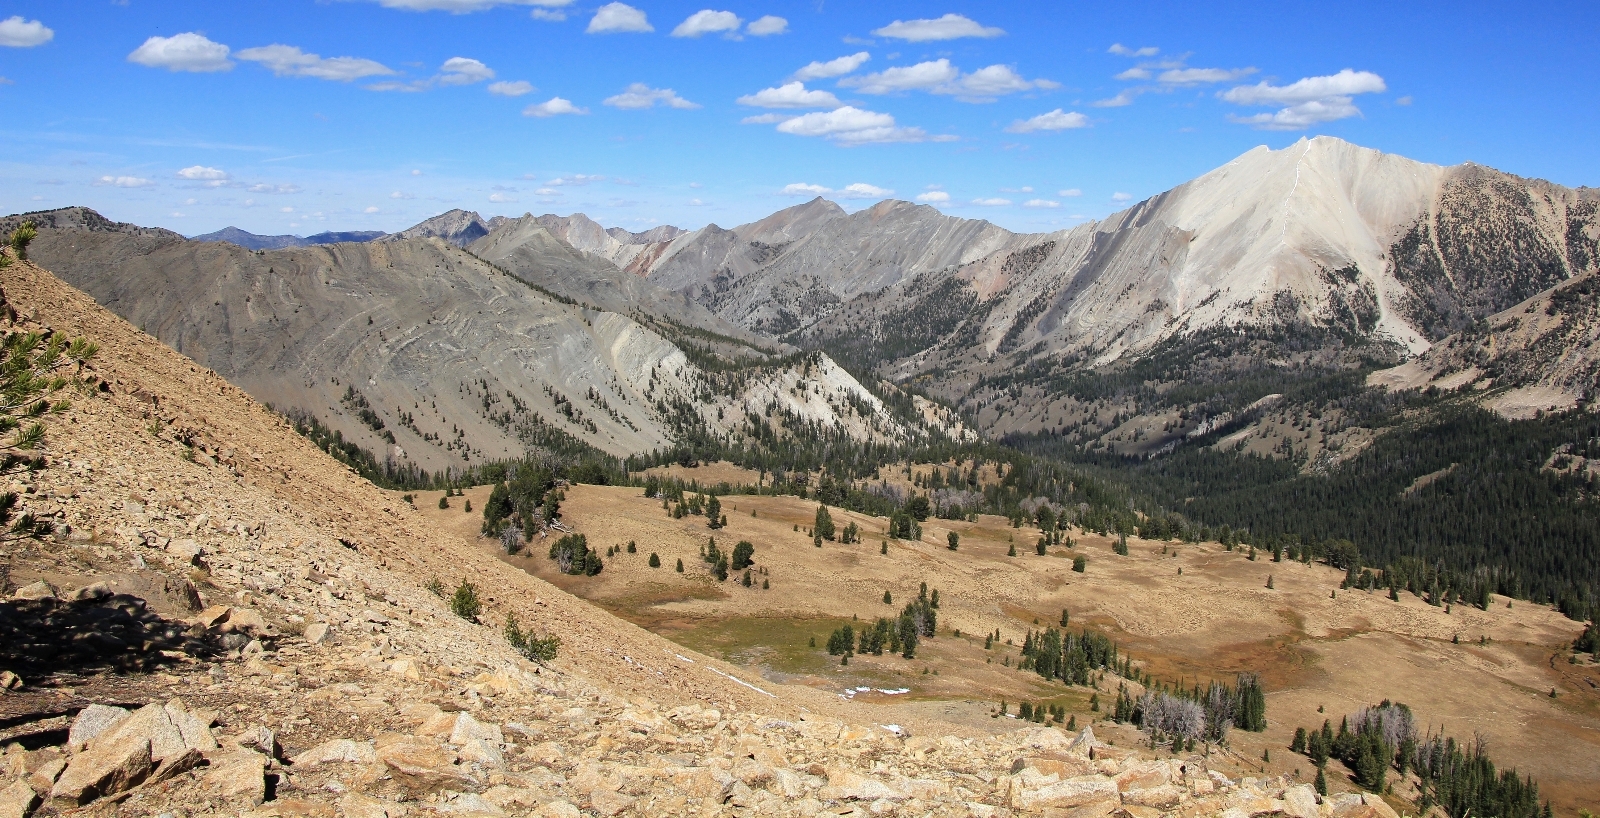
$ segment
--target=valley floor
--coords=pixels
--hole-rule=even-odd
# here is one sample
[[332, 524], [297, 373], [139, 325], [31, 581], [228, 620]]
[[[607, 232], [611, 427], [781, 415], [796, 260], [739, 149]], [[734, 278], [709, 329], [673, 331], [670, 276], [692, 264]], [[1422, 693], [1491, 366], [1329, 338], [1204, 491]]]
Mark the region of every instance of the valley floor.
[[[977, 522], [928, 520], [920, 543], [887, 539], [886, 520], [833, 509], [836, 526], [854, 522], [863, 528], [862, 544], [813, 546], [809, 533], [817, 503], [792, 497], [729, 496], [723, 504], [729, 527], [710, 531], [703, 517], [674, 518], [638, 489], [581, 485], [568, 488], [562, 520], [598, 550], [620, 547], [598, 577], [564, 577], [536, 543], [521, 555], [501, 558], [680, 644], [755, 670], [771, 681], [802, 684], [850, 698], [850, 711], [877, 722], [919, 724], [930, 717], [985, 733], [1006, 724], [990, 718], [1001, 700], [1062, 703], [1081, 725], [1105, 714], [1090, 711], [1088, 688], [1070, 688], [1015, 669], [1025, 631], [1057, 625], [1065, 608], [1074, 629], [1085, 626], [1110, 636], [1158, 679], [1190, 685], [1249, 671], [1261, 673], [1268, 691], [1268, 731], [1259, 735], [1234, 731], [1232, 741], [1238, 756], [1273, 774], [1311, 776], [1310, 762], [1287, 751], [1292, 732], [1388, 699], [1412, 705], [1421, 730], [1485, 738], [1497, 764], [1531, 774], [1560, 810], [1600, 802], [1600, 672], [1591, 664], [1568, 665], [1563, 650], [1582, 628], [1549, 608], [1496, 597], [1487, 610], [1458, 605], [1447, 612], [1405, 593], [1394, 603], [1381, 591], [1337, 590], [1344, 573], [1325, 566], [1247, 558], [1218, 545], [1129, 540], [1129, 557], [1115, 556], [1110, 539], [1074, 530], [1075, 548], [1051, 547], [1048, 557], [1034, 554], [1037, 528], [1012, 529], [1004, 518], [985, 516]], [[855, 655], [846, 667], [819, 647], [835, 627], [897, 614], [925, 582], [940, 593], [939, 635], [923, 643], [915, 659]], [[699, 557], [710, 537], [725, 551], [741, 539], [755, 544], [753, 586], [743, 587], [740, 573], [719, 584]], [[436, 507], [438, 493], [423, 493], [416, 504], [430, 520], [471, 537], [482, 516]], [[706, 484], [738, 475], [724, 465], [703, 470]], [[1098, 696], [1109, 708], [1117, 679], [1108, 675]], [[1002, 644], [985, 651], [983, 634], [999, 630]], [[1086, 573], [1072, 572], [1072, 555], [1088, 557]], [[947, 531], [960, 534], [959, 551], [945, 548]], [[467, 491], [478, 510], [488, 489]], [[663, 567], [648, 568], [649, 554], [658, 553]]]

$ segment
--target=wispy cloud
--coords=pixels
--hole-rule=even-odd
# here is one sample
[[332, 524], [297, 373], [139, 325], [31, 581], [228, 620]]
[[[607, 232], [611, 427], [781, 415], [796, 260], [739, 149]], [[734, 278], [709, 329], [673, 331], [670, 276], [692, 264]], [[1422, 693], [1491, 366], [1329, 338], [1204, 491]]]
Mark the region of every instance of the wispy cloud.
[[795, 72], [794, 78], [803, 82], [818, 79], [822, 79], [842, 76], [853, 72], [870, 59], [869, 52], [862, 51], [852, 55], [844, 56], [824, 62], [814, 61]]
[[909, 91], [923, 91], [936, 94], [951, 95], [962, 101], [973, 102], [988, 102], [1004, 95], [1037, 89], [1053, 89], [1061, 86], [1049, 79], [1027, 80], [1009, 66], [997, 64], [964, 74], [945, 57], [908, 66], [894, 67], [882, 71], [844, 80], [839, 83], [842, 87], [854, 88], [862, 93], [880, 95]]
[[324, 58], [317, 54], [305, 52], [299, 47], [277, 44], [267, 46], [243, 49], [235, 55], [238, 59], [259, 63], [278, 76], [311, 78], [347, 82], [367, 77], [393, 75], [395, 71], [374, 60], [352, 57]]
[[772, 36], [787, 33], [788, 27], [788, 22], [785, 18], [773, 15], [765, 15], [751, 22], [746, 28], [746, 33], [759, 37]]
[[691, 110], [703, 107], [681, 97], [671, 89], [654, 89], [643, 83], [632, 83], [621, 93], [603, 100], [604, 105], [626, 110], [650, 109], [659, 104], [676, 109]]
[[108, 175], [100, 177], [93, 182], [94, 186], [106, 186], [131, 189], [151, 187], [155, 185], [154, 181], [146, 178], [131, 176], [112, 176]]
[[1121, 56], [1130, 57], [1150, 57], [1159, 54], [1159, 48], [1152, 46], [1141, 47], [1136, 49], [1125, 46], [1120, 43], [1115, 43], [1108, 48], [1108, 53]]
[[825, 138], [838, 144], [846, 146], [903, 142], [952, 141], [957, 137], [941, 135], [931, 137], [921, 128], [898, 127], [892, 115], [860, 109], [849, 105], [831, 111], [810, 113], [783, 120], [777, 124], [776, 131], [793, 135]]
[[1318, 124], [1359, 116], [1361, 112], [1352, 98], [1360, 94], [1384, 92], [1388, 88], [1382, 77], [1372, 72], [1347, 69], [1332, 75], [1308, 77], [1284, 86], [1276, 86], [1264, 81], [1253, 86], [1239, 86], [1220, 93], [1219, 98], [1230, 103], [1247, 106], [1286, 105], [1276, 112], [1243, 116], [1229, 115], [1230, 121], [1265, 130], [1302, 130]]
[[1042, 131], [1061, 131], [1089, 127], [1091, 123], [1086, 115], [1078, 112], [1065, 112], [1060, 108], [1025, 120], [1016, 120], [1004, 130], [1009, 133], [1030, 133]]

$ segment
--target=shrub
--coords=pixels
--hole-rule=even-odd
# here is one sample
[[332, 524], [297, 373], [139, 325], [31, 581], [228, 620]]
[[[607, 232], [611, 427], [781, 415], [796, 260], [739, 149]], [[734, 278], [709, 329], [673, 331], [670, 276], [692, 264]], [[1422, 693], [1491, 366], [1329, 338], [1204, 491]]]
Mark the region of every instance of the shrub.
[[657, 553], [653, 552], [649, 555], [648, 566], [652, 568], [659, 568], [661, 564], [660, 558]]
[[438, 502], [438, 508], [442, 510], [449, 508], [448, 496], [441, 496]]
[[753, 564], [754, 545], [748, 541], [739, 541], [733, 548], [731, 568], [736, 571], [745, 569]]
[[482, 610], [482, 605], [477, 593], [476, 586], [464, 579], [454, 592], [449, 601], [451, 611], [458, 616], [469, 621], [475, 621]]
[[556, 658], [560, 643], [559, 637], [552, 635], [539, 637], [521, 630], [514, 614], [508, 614], [504, 630], [505, 638], [517, 651], [530, 660], [542, 663], [546, 663]]
[[442, 598], [445, 596], [445, 590], [441, 581], [438, 577], [434, 577], [425, 585], [425, 589], [437, 597]]
[[958, 532], [950, 531], [947, 536], [948, 549], [952, 551], [958, 550], [960, 538]]

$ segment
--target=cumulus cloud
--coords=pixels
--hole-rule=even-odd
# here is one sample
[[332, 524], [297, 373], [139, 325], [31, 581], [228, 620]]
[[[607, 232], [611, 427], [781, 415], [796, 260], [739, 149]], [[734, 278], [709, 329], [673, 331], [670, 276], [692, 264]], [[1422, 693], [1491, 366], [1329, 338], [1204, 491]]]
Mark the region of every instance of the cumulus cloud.
[[1132, 199], [1132, 195], [1125, 192], [1114, 192], [1111, 197], [1111, 200], [1115, 202], [1124, 202]]
[[1081, 189], [1074, 188], [1070, 189], [1058, 190], [1058, 196], [1071, 198], [1083, 196]]
[[442, 64], [438, 81], [441, 85], [466, 85], [493, 79], [496, 73], [479, 60], [462, 57], [452, 57]]
[[980, 38], [991, 38], [1005, 35], [1004, 30], [997, 27], [986, 27], [962, 15], [947, 13], [941, 17], [933, 19], [920, 19], [905, 21], [897, 20], [888, 25], [873, 31], [873, 35], [915, 42], [938, 41], [971, 37]]
[[141, 188], [154, 186], [155, 182], [149, 179], [131, 176], [107, 176], [98, 177], [93, 184], [97, 186], [108, 186], [122, 188]]
[[746, 33], [755, 36], [772, 36], [786, 33], [788, 28], [788, 22], [785, 18], [773, 15], [765, 15], [751, 22], [746, 28]]
[[658, 103], [668, 107], [687, 110], [697, 109], [703, 107], [677, 95], [672, 89], [654, 89], [643, 83], [632, 83], [622, 93], [602, 100], [605, 105], [626, 110], [650, 109]]
[[863, 93], [878, 95], [917, 90], [938, 94], [953, 95], [964, 102], [988, 102], [999, 96], [1038, 88], [1047, 90], [1060, 85], [1050, 80], [1027, 80], [1007, 65], [993, 65], [965, 75], [945, 58], [907, 66], [890, 68], [883, 71], [841, 81], [840, 86], [855, 88]]
[[1135, 66], [1119, 73], [1114, 76], [1115, 79], [1126, 81], [1143, 80], [1149, 79], [1154, 75], [1150, 68], [1139, 66]]
[[213, 41], [200, 34], [193, 32], [185, 32], [168, 37], [152, 36], [127, 56], [130, 62], [154, 68], [165, 68], [171, 71], [203, 72], [229, 71], [235, 64], [229, 59], [230, 47]]
[[832, 93], [821, 90], [807, 90], [802, 82], [794, 81], [777, 87], [764, 89], [754, 94], [739, 97], [736, 102], [741, 105], [769, 108], [835, 108], [840, 106], [840, 102]]
[[730, 11], [719, 11], [704, 9], [692, 14], [670, 32], [673, 37], [697, 38], [706, 34], [717, 33], [737, 33], [743, 22], [737, 15]]
[[239, 59], [258, 63], [266, 67], [278, 76], [305, 77], [346, 82], [366, 77], [392, 75], [395, 71], [373, 60], [351, 57], [324, 58], [317, 54], [305, 52], [298, 47], [279, 44], [240, 50], [235, 56]]
[[491, 94], [508, 97], [517, 97], [525, 95], [537, 89], [527, 81], [519, 80], [517, 81], [501, 81], [492, 83], [486, 87]]
[[1185, 67], [1165, 70], [1157, 76], [1159, 82], [1170, 85], [1188, 86], [1233, 81], [1255, 73], [1257, 69], [1251, 67], [1235, 69], [1207, 68], [1191, 68]]
[[518, 201], [517, 197], [505, 193], [497, 192], [489, 195], [488, 200], [493, 203], [513, 203]]
[[363, 210], [363, 213], [368, 214], [375, 214], [380, 212], [380, 208], [376, 206], [369, 206]]
[[1060, 203], [1055, 201], [1040, 198], [1036, 198], [1025, 201], [1022, 206], [1027, 208], [1048, 209], [1060, 207]]
[[1230, 115], [1229, 120], [1241, 124], [1248, 124], [1262, 130], [1302, 130], [1318, 124], [1362, 115], [1350, 97], [1331, 97], [1323, 100], [1313, 100], [1288, 107], [1273, 113], [1264, 113], [1243, 117]]
[[974, 205], [990, 207], [1007, 206], [1013, 204], [1010, 200], [1002, 198], [978, 198], [971, 201]]
[[842, 145], [856, 145], [878, 143], [936, 141], [949, 141], [955, 137], [937, 136], [930, 138], [922, 129], [898, 127], [892, 115], [859, 109], [852, 106], [845, 106], [831, 111], [810, 113], [784, 120], [777, 125], [776, 131], [793, 135], [825, 138]]
[[1386, 84], [1380, 75], [1365, 71], [1358, 72], [1347, 68], [1333, 75], [1303, 78], [1286, 86], [1274, 86], [1264, 81], [1256, 85], [1235, 87], [1219, 95], [1223, 100], [1240, 105], [1291, 105], [1334, 97], [1347, 97], [1359, 94], [1387, 91]]
[[538, 118], [544, 118], [561, 115], [581, 115], [589, 113], [588, 109], [575, 106], [571, 101], [557, 96], [545, 102], [531, 105], [524, 109], [523, 115]]
[[951, 199], [950, 194], [940, 190], [932, 190], [919, 194], [916, 198], [917, 201], [931, 204], [948, 203]]
[[176, 174], [178, 178], [194, 181], [221, 181], [229, 179], [229, 174], [221, 169], [197, 165], [181, 169]]
[[1333, 75], [1304, 78], [1285, 86], [1276, 86], [1264, 81], [1253, 86], [1239, 86], [1217, 95], [1226, 102], [1247, 106], [1270, 105], [1286, 105], [1278, 111], [1247, 116], [1229, 116], [1231, 121], [1265, 130], [1301, 130], [1318, 124], [1362, 115], [1352, 98], [1357, 94], [1384, 92], [1387, 88], [1382, 77], [1372, 72], [1345, 69]]
[[1108, 49], [1108, 53], [1121, 56], [1132, 57], [1145, 57], [1154, 56], [1159, 53], [1159, 48], [1152, 46], [1147, 46], [1136, 49], [1130, 48], [1119, 43], [1115, 43]]
[[445, 11], [453, 13], [467, 13], [490, 9], [502, 5], [527, 5], [556, 8], [569, 6], [574, 0], [376, 0], [381, 6], [414, 11]]
[[1004, 130], [1009, 133], [1030, 133], [1042, 131], [1059, 131], [1089, 127], [1090, 123], [1087, 116], [1078, 112], [1065, 112], [1060, 108], [1025, 120], [1016, 120]]
[[813, 80], [842, 76], [853, 72], [870, 59], [869, 52], [862, 51], [852, 55], [844, 56], [826, 62], [814, 61], [795, 72], [794, 78], [803, 82]]
[[864, 183], [853, 183], [836, 192], [841, 198], [854, 199], [881, 198], [894, 194], [893, 189], [887, 189]]
[[586, 28], [586, 33], [594, 34], [601, 33], [642, 33], [653, 32], [654, 28], [649, 23], [645, 12], [621, 2], [611, 2], [599, 8]]
[[25, 48], [41, 45], [53, 39], [54, 31], [37, 20], [25, 20], [20, 14], [0, 21], [0, 46]]
[[787, 185], [780, 191], [780, 195], [793, 196], [820, 196], [832, 193], [832, 189], [819, 185], [804, 183], [792, 183]]

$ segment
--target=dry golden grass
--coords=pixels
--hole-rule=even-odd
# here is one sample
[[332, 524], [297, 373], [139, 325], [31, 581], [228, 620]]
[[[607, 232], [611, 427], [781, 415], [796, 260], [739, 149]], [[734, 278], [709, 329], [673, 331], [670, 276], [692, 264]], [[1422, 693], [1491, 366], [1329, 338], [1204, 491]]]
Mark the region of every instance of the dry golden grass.
[[[1286, 750], [1291, 732], [1387, 698], [1412, 704], [1422, 724], [1462, 737], [1486, 735], [1497, 761], [1533, 773], [1558, 804], [1592, 803], [1600, 794], [1600, 706], [1594, 669], [1554, 660], [1580, 628], [1547, 607], [1497, 598], [1487, 611], [1458, 605], [1448, 613], [1403, 593], [1399, 603], [1379, 592], [1335, 591], [1343, 573], [1323, 566], [1249, 559], [1219, 546], [1129, 540], [1130, 556], [1115, 556], [1109, 539], [1074, 531], [1077, 547], [1035, 556], [1036, 528], [1014, 529], [1001, 517], [984, 516], [977, 522], [928, 520], [920, 543], [886, 539], [886, 520], [833, 509], [837, 527], [854, 521], [863, 529], [862, 544], [814, 547], [808, 534], [817, 504], [792, 497], [724, 497], [728, 528], [710, 531], [703, 516], [675, 518], [634, 488], [575, 486], [568, 491], [562, 518], [601, 551], [635, 541], [637, 554], [617, 553], [598, 577], [562, 577], [537, 545], [508, 561], [689, 647], [755, 668], [771, 679], [839, 692], [851, 687], [911, 688], [904, 696], [861, 693], [857, 700], [882, 705], [881, 721], [928, 715], [980, 727], [998, 700], [1066, 703], [1082, 722], [1090, 716], [1087, 690], [1071, 690], [1012, 668], [1025, 631], [1057, 624], [1065, 607], [1073, 625], [1107, 633], [1159, 678], [1192, 683], [1248, 670], [1262, 673], [1269, 690], [1269, 730], [1261, 736], [1234, 735], [1239, 755], [1255, 759], [1271, 747], [1275, 773], [1311, 768]], [[840, 623], [894, 615], [924, 582], [941, 593], [940, 634], [924, 643], [916, 658], [855, 656], [846, 668], [817, 648]], [[756, 547], [753, 587], [714, 581], [699, 554], [710, 537], [724, 550], [745, 539]], [[475, 530], [481, 515], [435, 508], [439, 492], [418, 495], [421, 513], [465, 534]], [[996, 631], [1015, 644], [985, 652], [982, 634]], [[1073, 554], [1089, 557], [1087, 573], [1070, 571]], [[959, 551], [945, 548], [947, 531], [960, 533]], [[479, 510], [486, 489], [466, 492]], [[652, 551], [661, 557], [662, 568], [646, 567]], [[706, 467], [685, 471], [707, 481]], [[1006, 556], [1014, 539], [1019, 557]]]

